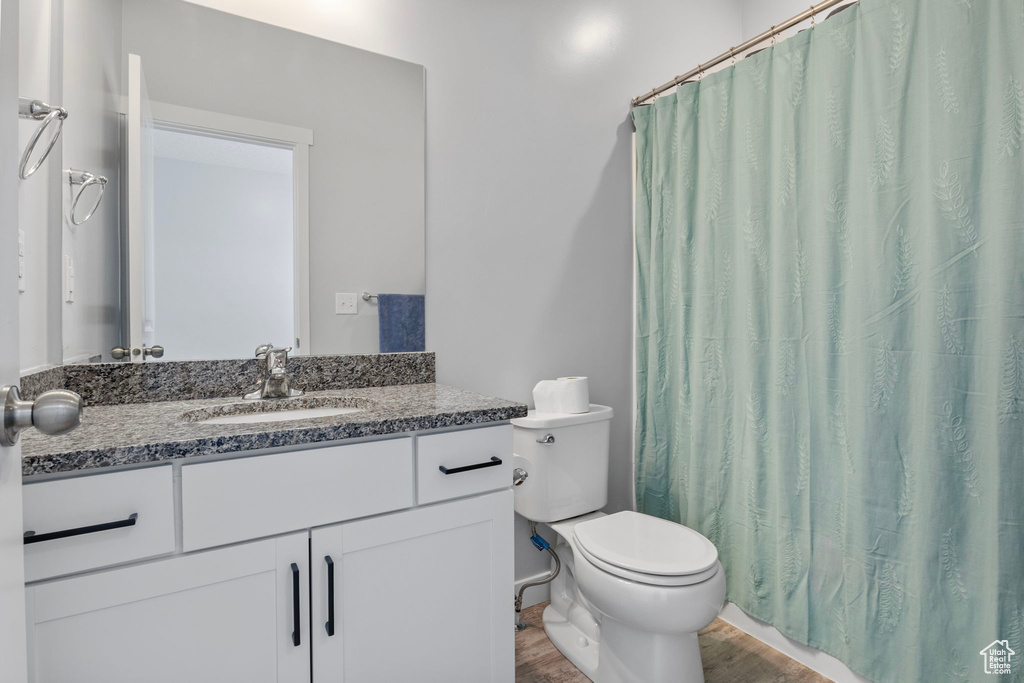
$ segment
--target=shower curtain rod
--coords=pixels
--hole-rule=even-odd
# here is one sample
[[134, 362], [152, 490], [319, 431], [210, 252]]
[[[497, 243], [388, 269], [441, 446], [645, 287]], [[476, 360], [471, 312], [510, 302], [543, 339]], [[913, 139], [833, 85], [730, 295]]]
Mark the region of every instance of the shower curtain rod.
[[677, 77], [666, 83], [653, 89], [645, 94], [634, 98], [631, 103], [633, 107], [642, 106], [649, 100], [695, 76], [701, 75], [704, 71], [738, 55], [761, 43], [823, 11], [850, 0], [824, 0], [795, 16], [779, 24], [773, 26], [768, 30], [721, 54], [706, 63], [699, 64], [695, 69]]

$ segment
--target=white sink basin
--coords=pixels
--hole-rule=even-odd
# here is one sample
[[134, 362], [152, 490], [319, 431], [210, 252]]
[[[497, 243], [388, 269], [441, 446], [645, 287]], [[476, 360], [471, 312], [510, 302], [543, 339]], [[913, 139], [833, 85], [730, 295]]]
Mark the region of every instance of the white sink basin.
[[269, 412], [261, 412], [218, 416], [196, 421], [202, 424], [245, 424], [275, 422], [330, 417], [359, 412], [364, 409], [356, 407], [321, 407], [319, 408], [300, 408], [289, 410], [281, 410]]
[[306, 396], [283, 399], [268, 399], [256, 401], [248, 401], [204, 407], [184, 413], [180, 418], [186, 422], [213, 425], [240, 425], [294, 421], [328, 418], [360, 412], [374, 406], [372, 401], [359, 397], [328, 397]]

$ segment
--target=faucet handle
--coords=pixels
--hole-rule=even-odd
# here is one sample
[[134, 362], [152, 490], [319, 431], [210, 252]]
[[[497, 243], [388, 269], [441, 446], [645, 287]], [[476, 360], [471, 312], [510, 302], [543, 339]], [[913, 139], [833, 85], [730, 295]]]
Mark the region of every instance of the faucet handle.
[[259, 359], [263, 359], [270, 351], [274, 349], [274, 345], [271, 343], [267, 343], [259, 346], [255, 349], [255, 357]]

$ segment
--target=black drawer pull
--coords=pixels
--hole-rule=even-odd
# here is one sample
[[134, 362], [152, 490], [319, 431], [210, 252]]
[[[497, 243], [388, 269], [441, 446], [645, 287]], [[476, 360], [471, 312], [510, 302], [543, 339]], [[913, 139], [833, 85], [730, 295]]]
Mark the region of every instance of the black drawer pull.
[[471, 465], [449, 469], [444, 466], [439, 466], [439, 469], [443, 474], [448, 475], [490, 467], [502, 465], [502, 461], [500, 458], [492, 456], [489, 462], [479, 463]]
[[334, 570], [334, 560], [329, 556], [325, 556], [324, 560], [327, 566], [327, 576], [328, 586], [327, 590], [328, 612], [328, 617], [324, 627], [329, 638], [335, 635], [335, 593]]
[[300, 632], [300, 584], [299, 569], [296, 563], [291, 563], [293, 595], [293, 622], [292, 641], [294, 646], [298, 647], [301, 643]]
[[138, 513], [133, 513], [127, 519], [111, 522], [40, 534], [37, 534], [32, 530], [24, 532], [24, 544], [29, 544], [76, 536], [132, 526], [136, 525], [138, 518]]

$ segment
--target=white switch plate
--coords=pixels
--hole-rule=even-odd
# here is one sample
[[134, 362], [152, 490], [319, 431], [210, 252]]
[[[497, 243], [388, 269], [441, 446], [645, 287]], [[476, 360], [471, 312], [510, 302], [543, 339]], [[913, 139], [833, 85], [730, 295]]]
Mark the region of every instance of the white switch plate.
[[19, 229], [18, 234], [18, 292], [26, 292], [25, 265], [25, 235], [24, 231]]
[[65, 255], [65, 278], [64, 282], [65, 286], [65, 302], [69, 303], [73, 303], [75, 299], [75, 277], [73, 261], [71, 255]]
[[337, 315], [352, 315], [357, 313], [357, 293], [335, 293], [335, 311]]

